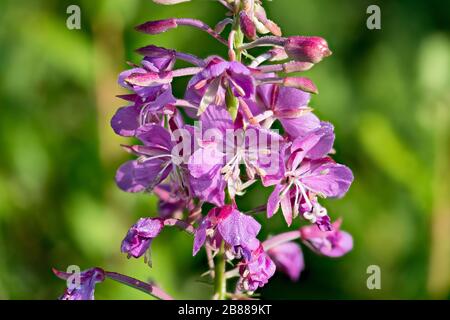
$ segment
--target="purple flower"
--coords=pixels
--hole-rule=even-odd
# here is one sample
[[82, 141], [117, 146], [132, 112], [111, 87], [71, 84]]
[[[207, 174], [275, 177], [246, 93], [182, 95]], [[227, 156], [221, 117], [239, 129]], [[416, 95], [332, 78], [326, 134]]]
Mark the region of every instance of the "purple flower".
[[281, 204], [283, 214], [288, 225], [292, 224], [292, 219], [298, 215], [299, 211], [306, 212], [305, 217], [315, 223], [317, 219], [326, 215], [326, 210], [318, 205], [315, 199], [315, 195], [326, 197], [342, 197], [348, 190], [353, 178], [352, 171], [345, 166], [336, 163], [330, 158], [325, 156], [331, 149], [334, 139], [334, 135], [332, 125], [323, 122], [321, 127], [305, 136], [297, 139], [293, 142], [290, 149], [291, 153], [287, 161], [287, 166], [286, 178], [284, 182], [276, 186], [269, 198], [267, 212], [268, 217], [271, 217], [278, 209]]
[[269, 256], [271, 257], [278, 269], [288, 275], [292, 281], [296, 281], [299, 279], [301, 271], [304, 269], [304, 260], [302, 251], [300, 247], [301, 246], [294, 242], [287, 242], [272, 248], [268, 252]]
[[301, 236], [302, 241], [316, 253], [330, 257], [339, 257], [344, 255], [353, 248], [353, 241], [352, 237], [349, 233], [340, 230], [341, 220], [338, 220], [332, 224], [333, 228], [329, 231], [322, 231], [316, 225], [307, 226], [300, 228]]
[[[72, 273], [68, 273], [60, 271], [53, 269], [54, 274], [58, 277], [63, 280], [73, 279], [72, 283], [70, 283], [64, 293], [59, 299], [62, 300], [94, 300], [94, 292], [96, 284], [104, 281], [105, 277], [105, 273], [103, 269], [99, 268], [92, 268], [83, 271], [78, 275]], [[79, 283], [75, 283], [79, 275]]]
[[[219, 205], [223, 205], [225, 183], [232, 198], [236, 195], [241, 195], [245, 189], [254, 181], [256, 174], [260, 176], [265, 186], [276, 184], [284, 177], [284, 162], [283, 158], [285, 145], [283, 138], [274, 131], [250, 125], [244, 129], [234, 124], [228, 112], [223, 108], [215, 106], [206, 111], [201, 117], [203, 139], [200, 146], [189, 159], [188, 166], [191, 177], [191, 185], [195, 195], [206, 201]], [[245, 164], [246, 172], [249, 181], [243, 182], [240, 175], [240, 167], [241, 163]], [[217, 196], [211, 200], [211, 195]]]
[[308, 104], [310, 100], [310, 94], [294, 88], [288, 88], [272, 84], [264, 84], [257, 87], [257, 101], [260, 103], [250, 102], [249, 105], [255, 115], [270, 112], [266, 121], [272, 121], [278, 119], [281, 123], [286, 133], [295, 138], [304, 136], [311, 131], [320, 128], [320, 121], [315, 115], [311, 113]]
[[138, 127], [147, 123], [156, 123], [165, 108], [170, 108], [176, 101], [172, 94], [170, 84], [161, 82], [146, 83], [151, 76], [159, 80], [161, 72], [167, 73], [172, 69], [175, 62], [175, 51], [155, 46], [148, 46], [140, 49], [139, 52], [145, 56], [142, 62], [142, 67], [137, 67], [120, 73], [118, 82], [121, 86], [132, 91], [133, 94], [119, 96], [125, 100], [133, 103], [129, 106], [119, 108], [111, 120], [111, 126], [117, 134], [124, 136], [134, 136]]
[[198, 115], [202, 114], [210, 105], [216, 105], [223, 106], [225, 103], [225, 95], [228, 87], [235, 97], [249, 98], [253, 95], [255, 90], [254, 81], [250, 70], [244, 65], [239, 62], [235, 61], [228, 62], [219, 57], [214, 56], [208, 59], [208, 63], [204, 70], [193, 77], [189, 82], [185, 95], [185, 99], [195, 104], [199, 105]]
[[158, 184], [167, 177], [172, 170], [176, 170], [176, 159], [172, 153], [175, 144], [168, 130], [159, 125], [149, 124], [139, 127], [135, 136], [145, 144], [127, 147], [125, 148], [140, 157], [136, 160], [132, 160], [125, 163], [117, 169], [116, 178], [116, 184], [123, 190], [129, 192], [138, 192], [146, 190], [151, 190]]
[[232, 205], [227, 205], [227, 206], [212, 209], [201, 221], [195, 233], [193, 251], [193, 255], [196, 255], [207, 239], [209, 239], [209, 243], [213, 248], [217, 248], [220, 244], [222, 240], [225, 241], [226, 247], [234, 253], [239, 251], [240, 248], [245, 248], [252, 245], [261, 227], [259, 223], [252, 217], [244, 214], [239, 211]]
[[256, 249], [252, 251], [250, 256], [247, 260], [245, 257], [239, 266], [239, 270], [241, 277], [238, 284], [239, 288], [242, 290], [253, 292], [260, 287], [263, 287], [273, 275], [275, 273], [276, 267], [274, 263], [269, 256], [264, 250], [261, 244]]
[[140, 257], [149, 250], [152, 241], [155, 237], [159, 235], [164, 225], [162, 219], [158, 218], [140, 218], [129, 230], [121, 245], [121, 252], [127, 253], [129, 257], [139, 258]]

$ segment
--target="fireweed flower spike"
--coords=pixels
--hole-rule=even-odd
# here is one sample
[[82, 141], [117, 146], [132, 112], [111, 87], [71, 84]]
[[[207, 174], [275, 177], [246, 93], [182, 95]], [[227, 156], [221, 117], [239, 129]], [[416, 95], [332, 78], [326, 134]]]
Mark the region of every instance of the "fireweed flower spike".
[[[283, 35], [280, 27], [268, 17], [260, 0], [217, 0], [227, 11], [226, 16], [213, 27], [199, 20], [190, 18], [171, 18], [146, 22], [136, 27], [138, 31], [151, 35], [172, 31], [180, 26], [187, 26], [204, 31], [226, 47], [227, 58], [214, 54], [202, 57], [150, 44], [136, 50], [143, 58], [118, 75], [118, 84], [129, 92], [117, 96], [126, 102], [111, 119], [111, 126], [118, 135], [138, 139], [138, 144], [123, 144], [122, 148], [136, 158], [127, 161], [118, 168], [115, 179], [119, 188], [127, 192], [153, 193], [159, 198], [158, 211], [137, 221], [124, 236], [120, 250], [129, 257], [149, 259], [151, 243], [166, 228], [177, 227], [192, 236], [193, 256], [205, 248], [207, 259], [207, 273], [214, 283], [212, 297], [216, 299], [249, 299], [254, 292], [268, 283], [276, 271], [284, 273], [295, 282], [305, 267], [300, 242], [321, 256], [340, 257], [353, 248], [352, 235], [340, 230], [340, 220], [332, 223], [332, 217], [319, 202], [319, 198], [341, 198], [346, 194], [353, 180], [351, 169], [331, 159], [335, 137], [333, 125], [318, 118], [309, 104], [314, 94], [318, 94], [317, 85], [310, 79], [294, 73], [310, 70], [331, 54], [328, 43], [321, 37]], [[173, 299], [157, 286], [118, 273], [92, 268], [81, 273], [79, 287], [69, 286], [61, 299], [94, 299], [94, 286], [107, 278], [128, 285], [160, 299]], [[281, 211], [289, 227], [297, 216], [302, 226], [298, 229], [271, 236], [264, 241], [260, 239], [261, 224], [250, 213], [266, 212], [268, 218]], [[270, 189], [270, 197], [245, 213], [238, 206], [241, 198], [252, 184], [257, 183]], [[181, 77], [188, 77], [189, 81], [183, 94], [177, 97], [172, 93], [172, 85]], [[161, 5], [174, 5], [188, 0], [152, 0]], [[69, 280], [70, 274], [54, 271], [58, 277]], [[229, 286], [228, 279], [237, 277], [234, 289]], [[187, 67], [177, 68], [176, 61], [187, 63]], [[252, 51], [256, 46], [258, 55]]]

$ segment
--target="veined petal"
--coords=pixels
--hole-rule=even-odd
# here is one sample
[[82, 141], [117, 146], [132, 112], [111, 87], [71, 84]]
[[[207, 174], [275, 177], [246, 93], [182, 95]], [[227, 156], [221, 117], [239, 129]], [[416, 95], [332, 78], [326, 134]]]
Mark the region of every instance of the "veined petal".
[[135, 136], [136, 130], [139, 126], [139, 119], [141, 107], [135, 105], [131, 105], [133, 106], [122, 107], [118, 109], [114, 115], [111, 120], [111, 126], [116, 133], [122, 136]]
[[350, 169], [343, 165], [335, 163], [332, 159], [328, 158], [317, 160], [303, 161], [301, 168], [305, 172], [300, 179], [304, 185], [314, 192], [327, 197], [342, 197], [348, 190], [353, 180], [353, 175]]
[[233, 209], [229, 215], [223, 220], [218, 223], [218, 229], [223, 239], [231, 246], [235, 246], [244, 245], [248, 243], [253, 239], [254, 239], [259, 232], [261, 227], [259, 223], [252, 217], [244, 214], [235, 209]]
[[116, 182], [120, 189], [129, 192], [140, 192], [153, 187], [165, 179], [172, 169], [170, 166], [166, 166], [167, 162], [163, 159], [153, 159], [140, 163], [137, 161], [129, 161], [120, 166], [116, 174]]
[[140, 127], [136, 132], [136, 137], [143, 142], [145, 146], [156, 148], [159, 148], [163, 150], [167, 150], [169, 155], [173, 147], [174, 143], [172, 140], [171, 134], [165, 128], [158, 124], [147, 124]]

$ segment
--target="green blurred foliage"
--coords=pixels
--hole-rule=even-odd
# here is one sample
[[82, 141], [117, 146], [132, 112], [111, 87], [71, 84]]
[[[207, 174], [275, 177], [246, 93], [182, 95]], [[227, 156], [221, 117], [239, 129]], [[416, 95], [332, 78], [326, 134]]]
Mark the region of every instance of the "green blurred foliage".
[[[174, 16], [199, 18], [212, 25], [223, 17], [224, 9], [213, 1], [199, 0], [174, 6], [157, 6], [149, 0], [129, 0], [75, 1], [39, 0], [20, 1], [4, 0], [0, 2], [0, 235], [0, 299], [55, 299], [66, 285], [51, 274], [51, 267], [64, 268], [72, 263], [84, 268], [98, 266], [156, 282], [177, 298], [209, 298], [211, 286], [200, 281], [199, 276], [205, 269], [205, 255], [191, 256], [192, 239], [177, 230], [167, 230], [153, 244], [153, 269], [140, 261], [127, 260], [119, 251], [120, 243], [128, 228], [139, 216], [156, 215], [156, 199], [152, 196], [125, 194], [117, 189], [113, 180], [115, 168], [128, 157], [118, 145], [126, 140], [114, 136], [108, 122], [120, 102], [114, 96], [123, 92], [116, 84], [116, 77], [128, 61], [139, 62], [133, 49], [152, 43], [205, 57], [211, 53], [226, 54], [226, 49], [202, 32], [183, 28], [152, 37], [136, 33], [132, 27], [144, 21]], [[345, 199], [325, 201], [333, 218], [344, 217], [343, 227], [354, 235], [355, 248], [350, 254], [338, 260], [315, 256], [304, 248], [306, 269], [297, 284], [278, 273], [261, 292], [264, 298], [305, 299], [448, 298], [450, 285], [448, 244], [450, 231], [448, 227], [450, 204], [448, 199], [450, 160], [449, 146], [450, 66], [450, 1], [430, 1], [274, 0], [264, 2], [269, 14], [282, 28], [285, 34], [319, 35], [327, 39], [334, 54], [307, 73], [319, 86], [320, 94], [311, 101], [320, 118], [332, 122], [336, 129], [336, 160], [351, 166], [355, 175], [355, 182]], [[146, 299], [144, 294], [115, 283], [104, 282], [95, 293], [98, 299]], [[256, 185], [239, 203], [245, 210], [260, 205], [271, 191]], [[366, 29], [366, 6], [375, 3], [381, 7], [382, 30]], [[367, 290], [366, 267], [379, 264], [382, 272], [382, 290]], [[68, 30], [66, 9], [71, 3], [81, 6], [82, 30]], [[258, 215], [265, 236], [287, 229], [279, 214], [269, 221]], [[180, 96], [186, 82], [180, 81], [173, 87]]]

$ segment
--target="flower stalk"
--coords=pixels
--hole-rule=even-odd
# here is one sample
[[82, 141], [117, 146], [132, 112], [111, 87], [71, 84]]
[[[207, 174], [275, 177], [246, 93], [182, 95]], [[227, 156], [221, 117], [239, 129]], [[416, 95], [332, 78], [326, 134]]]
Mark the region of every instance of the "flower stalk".
[[163, 300], [173, 300], [173, 298], [158, 287], [154, 285], [147, 283], [125, 275], [115, 272], [105, 271], [105, 276], [108, 278], [136, 289], [152, 296], [158, 299]]
[[217, 300], [226, 300], [226, 280], [227, 282], [226, 273], [226, 260], [224, 252], [224, 242], [222, 242], [219, 250], [215, 258], [215, 262], [214, 283], [214, 298]]

